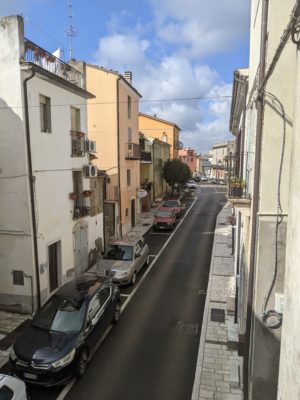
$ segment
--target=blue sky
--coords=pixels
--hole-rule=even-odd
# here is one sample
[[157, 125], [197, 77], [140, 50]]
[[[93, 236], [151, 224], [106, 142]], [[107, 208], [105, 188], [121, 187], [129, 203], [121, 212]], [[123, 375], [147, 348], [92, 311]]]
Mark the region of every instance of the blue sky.
[[[193, 147], [199, 153], [206, 153], [212, 145], [233, 138], [228, 131], [232, 76], [235, 69], [248, 66], [250, 0], [112, 0], [108, 1], [90, 0], [72, 0], [73, 12], [73, 23], [76, 34], [73, 40], [74, 58], [91, 62], [122, 73], [126, 70], [133, 71], [133, 84], [143, 97], [140, 107], [142, 111], [176, 123], [182, 129], [181, 138], [185, 147]], [[25, 33], [26, 37], [48, 50], [53, 51], [60, 47], [64, 48], [65, 60], [68, 59], [69, 43], [65, 31], [68, 27], [68, 0], [0, 0], [0, 15], [22, 14], [25, 21]], [[151, 100], [162, 100], [157, 102]]]

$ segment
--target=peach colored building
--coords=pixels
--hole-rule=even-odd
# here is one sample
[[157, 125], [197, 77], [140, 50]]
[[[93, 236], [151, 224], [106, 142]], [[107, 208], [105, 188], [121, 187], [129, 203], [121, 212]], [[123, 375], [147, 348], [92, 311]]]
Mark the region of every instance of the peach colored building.
[[143, 133], [144, 135], [158, 139], [170, 144], [170, 159], [178, 158], [179, 156], [178, 152], [181, 147], [182, 149], [182, 144], [179, 140], [179, 136], [181, 129], [174, 123], [143, 113], [139, 113], [139, 131]]
[[140, 156], [138, 116], [139, 100], [141, 96], [131, 83], [132, 79], [132, 72], [125, 72], [124, 76], [115, 71], [110, 70], [94, 65], [83, 63], [77, 63], [77, 67], [86, 75], [86, 88], [96, 96], [93, 100], [88, 102], [88, 130], [90, 139], [97, 142], [97, 158], [94, 162], [100, 170], [104, 170], [108, 176], [106, 190], [105, 213], [105, 238], [126, 235], [135, 223], [136, 215], [140, 210], [139, 201], [137, 194], [140, 184], [140, 171], [139, 160]]
[[188, 149], [180, 149], [179, 152], [179, 157], [181, 161], [187, 165], [190, 169], [193, 175], [197, 172], [197, 155], [195, 150], [190, 148], [186, 148]]

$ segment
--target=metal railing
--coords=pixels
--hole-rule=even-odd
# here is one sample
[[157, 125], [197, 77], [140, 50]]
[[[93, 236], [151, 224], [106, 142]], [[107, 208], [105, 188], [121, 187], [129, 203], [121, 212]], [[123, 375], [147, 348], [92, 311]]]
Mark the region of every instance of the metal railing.
[[84, 88], [84, 76], [80, 72], [42, 48], [37, 45], [33, 42], [25, 38], [24, 40], [25, 48], [24, 61], [28, 62], [33, 63], [52, 73], [81, 88]]
[[143, 162], [143, 161], [150, 162], [152, 161], [152, 157], [151, 152], [141, 151], [140, 154], [140, 161]]
[[84, 132], [74, 131], [70, 131], [71, 137], [71, 156], [74, 157], [83, 157], [85, 154], [85, 142], [86, 144], [85, 136], [86, 136]]

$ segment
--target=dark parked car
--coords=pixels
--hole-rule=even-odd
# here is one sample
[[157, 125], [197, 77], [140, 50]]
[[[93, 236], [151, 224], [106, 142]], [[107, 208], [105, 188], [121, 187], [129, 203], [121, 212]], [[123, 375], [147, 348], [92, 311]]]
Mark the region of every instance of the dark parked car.
[[175, 227], [176, 221], [176, 217], [174, 208], [160, 207], [159, 207], [156, 212], [154, 216], [153, 225], [153, 230], [168, 229], [174, 229]]
[[29, 383], [49, 387], [63, 384], [73, 376], [80, 377], [84, 375], [87, 365], [90, 352], [96, 345], [104, 332], [111, 322], [117, 322], [120, 315], [120, 293], [118, 287], [105, 278], [100, 278], [88, 273], [78, 277], [61, 287], [38, 311], [30, 324], [16, 341], [11, 351], [9, 362], [11, 372], [17, 377]]

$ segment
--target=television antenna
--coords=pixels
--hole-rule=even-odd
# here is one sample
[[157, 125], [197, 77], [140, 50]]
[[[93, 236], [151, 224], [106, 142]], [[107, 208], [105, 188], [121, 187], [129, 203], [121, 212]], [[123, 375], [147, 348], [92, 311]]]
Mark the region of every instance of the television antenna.
[[69, 25], [67, 29], [65, 31], [66, 34], [69, 38], [69, 59], [72, 60], [73, 58], [73, 37], [77, 36], [76, 35], [76, 32], [73, 25], [73, 20], [72, 1], [70, 0], [68, 2], [68, 15]]

